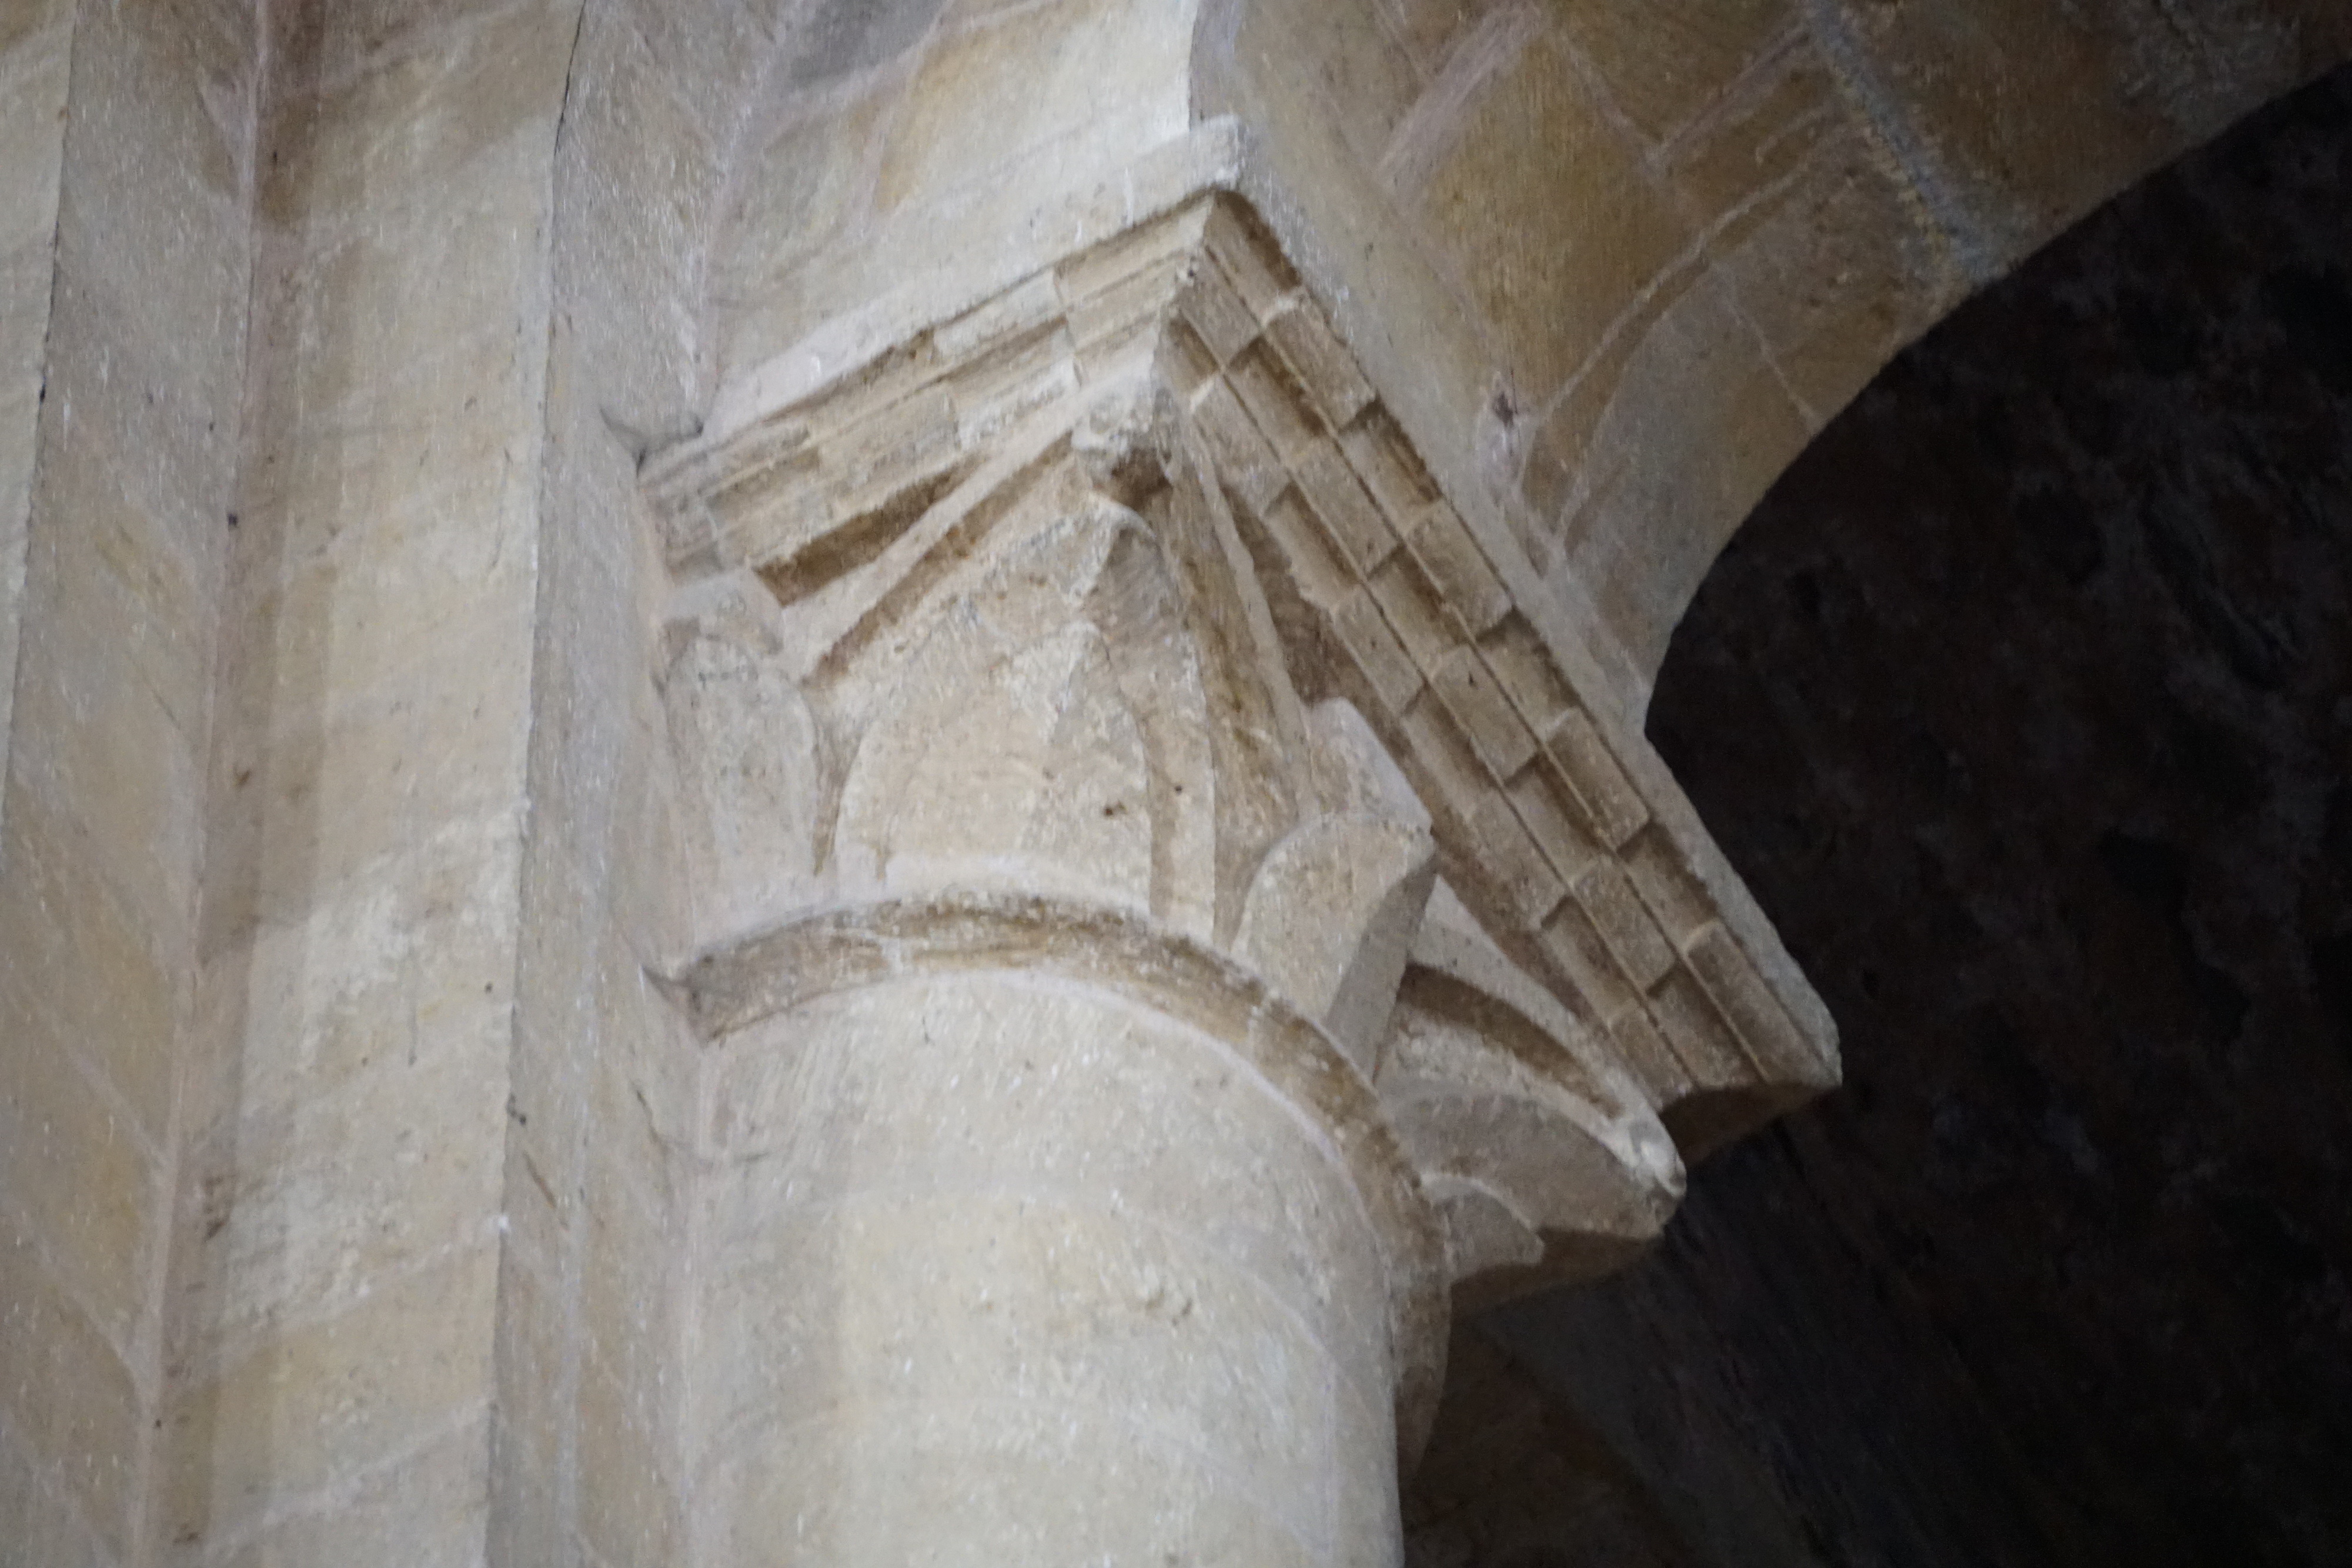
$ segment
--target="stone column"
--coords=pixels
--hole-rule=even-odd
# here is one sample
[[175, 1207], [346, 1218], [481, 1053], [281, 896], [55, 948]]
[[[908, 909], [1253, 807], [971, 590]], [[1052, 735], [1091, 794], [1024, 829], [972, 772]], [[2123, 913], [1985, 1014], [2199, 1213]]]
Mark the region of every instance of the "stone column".
[[687, 818], [698, 947], [662, 979], [701, 1045], [681, 1367], [697, 1563], [1395, 1563], [1398, 1459], [1412, 1460], [1435, 1403], [1451, 1301], [1475, 1301], [1615, 1267], [1657, 1233], [1682, 1190], [1675, 1141], [1724, 1136], [1832, 1070], [1694, 869], [1693, 847], [1618, 759], [1538, 607], [1428, 473], [1257, 219], [1233, 196], [1192, 190], [1132, 227], [810, 388], [783, 365], [722, 400], [709, 431], [646, 470], [677, 588], [664, 684]]
[[997, 897], [874, 905], [786, 927], [761, 950], [794, 977], [776, 1009], [715, 1043], [702, 1130], [715, 1170], [698, 1208], [695, 1489], [710, 1521], [701, 1560], [711, 1563], [1380, 1564], [1395, 1559], [1398, 1363], [1431, 1357], [1440, 1245], [1370, 1096], [1323, 1032], [1240, 967], [1150, 921], [1045, 901]]

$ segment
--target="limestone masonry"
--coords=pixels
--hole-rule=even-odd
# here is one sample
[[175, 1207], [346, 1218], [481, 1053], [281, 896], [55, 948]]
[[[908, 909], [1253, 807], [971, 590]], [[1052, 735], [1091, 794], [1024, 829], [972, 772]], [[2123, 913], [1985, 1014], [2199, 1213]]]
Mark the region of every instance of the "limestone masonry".
[[1661, 1233], [1692, 1162], [1837, 1082], [1835, 1026], [1639, 729], [1666, 634], [1748, 504], [1883, 361], [1963, 296], [2133, 176], [2352, 50], [2352, 16], [2327, 0], [2035, 8], [1976, 0], [1019, 0], [0, 1], [0, 1563], [1399, 1564], [1399, 1490], [1430, 1430], [1455, 1314], [1612, 1271]]

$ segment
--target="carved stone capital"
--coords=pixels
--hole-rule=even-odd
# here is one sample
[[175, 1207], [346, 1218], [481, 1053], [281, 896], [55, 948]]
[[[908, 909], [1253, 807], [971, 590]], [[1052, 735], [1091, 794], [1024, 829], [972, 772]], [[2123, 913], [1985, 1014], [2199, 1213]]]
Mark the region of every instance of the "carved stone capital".
[[1234, 195], [1205, 191], [773, 408], [747, 413], [649, 463], [644, 478], [680, 590], [665, 681], [676, 743], [705, 831], [693, 872], [703, 951], [680, 979], [705, 1030], [724, 1030], [730, 995], [798, 982], [745, 978], [790, 958], [775, 936], [826, 911], [945, 898], [1030, 897], [1149, 925], [1213, 954], [1295, 1008], [1371, 1091], [1445, 1225], [1456, 1294], [1468, 1301], [1612, 1268], [1658, 1232], [1682, 1192], [1681, 1150], [1693, 1157], [1835, 1081], [1828, 1021], [1727, 876], [1640, 739], [1611, 734], [1579, 692], [1565, 635], [1522, 560], [1445, 493], [1254, 214]]

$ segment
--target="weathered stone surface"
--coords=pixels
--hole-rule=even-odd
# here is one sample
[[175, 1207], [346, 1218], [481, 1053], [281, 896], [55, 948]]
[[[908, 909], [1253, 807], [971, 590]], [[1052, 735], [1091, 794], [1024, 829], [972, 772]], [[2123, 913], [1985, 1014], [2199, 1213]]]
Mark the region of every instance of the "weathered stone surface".
[[1733, 4], [1329, 5], [1275, 0], [1230, 7], [1198, 63], [1207, 105], [1263, 129], [1265, 159], [1301, 211], [1297, 242], [1311, 278], [1343, 305], [1340, 325], [1436, 465], [1460, 490], [1494, 490], [1554, 591], [1579, 607], [1595, 656], [1635, 724], [1674, 624], [1717, 552], [1780, 468], [1902, 343], [2109, 193], [2338, 58], [2352, 43], [2338, 5], [2285, 1], [2179, 8], [2136, 3], [2080, 6], [1745, 0]]
[[[1293, 1228], [1303, 1257], [1368, 1224], [1390, 1249], [1315, 1355], [1382, 1368], [1332, 1422], [1316, 1480], [1284, 1485], [1233, 1343], [1135, 1367], [1200, 1371], [1164, 1397], [1206, 1437], [1192, 1547], [1381, 1562], [1395, 1553], [1395, 1468], [1434, 1407], [1446, 1304], [1595, 1274], [1645, 1246], [1676, 1200], [1680, 1164], [1827, 1083], [1832, 1027], [1637, 724], [1664, 632], [1748, 500], [1887, 353], [2078, 201], [2352, 45], [2327, 5], [2216, 7], [2177, 48], [2135, 7], [2054, 23], [1975, 0], [1874, 13], [1832, 5], [1244, 0], [364, 0], [20, 3], [0, 15], [0, 1009], [10, 1309], [42, 1325], [0, 1389], [0, 1495], [38, 1562], [692, 1562], [714, 1550], [697, 1495], [701, 1285], [714, 976], [750, 999], [792, 992], [776, 932], [944, 898], [1078, 910], [1192, 999], [1055, 970], [1150, 1039], [1242, 1051], [1295, 1120], [1252, 1124], [1300, 1170], [1339, 1147], [1353, 1201]], [[742, 1494], [867, 1474], [954, 1489], [885, 1424]], [[1017, 1474], [1069, 1439], [1039, 1408], [989, 1452]], [[932, 934], [887, 950], [996, 976], [1010, 960]], [[1080, 1554], [1129, 1547], [1076, 1494], [1053, 1528]], [[840, 1527], [887, 1555], [891, 1516], [856, 1511]], [[1044, 1521], [1027, 1480], [986, 1505]], [[1121, 1471], [1145, 1515], [1158, 1467]]]
[[1345, 1485], [1349, 1470], [1391, 1462], [1388, 1390], [1393, 1379], [1382, 1244], [1330, 1147], [1215, 1038], [1118, 999], [985, 974], [908, 978], [813, 1000], [719, 1042], [701, 1209], [708, 1269], [699, 1308], [709, 1350], [690, 1446], [710, 1562], [757, 1562], [778, 1538], [834, 1562], [900, 1562], [946, 1551], [977, 1561], [1137, 1553], [1306, 1563], [1382, 1562], [1395, 1530], [1392, 1497]]
[[[1675, 862], [1694, 852], [1654, 815], [1508, 587], [1324, 328], [1293, 324], [1320, 314], [1254, 218], [1227, 200], [1199, 200], [887, 351], [804, 402], [751, 417], [663, 458], [647, 472], [679, 570], [749, 569], [784, 605], [772, 629], [756, 609], [727, 612], [747, 673], [760, 664], [814, 678], [808, 718], [785, 696], [756, 764], [716, 763], [714, 809], [780, 823], [802, 810], [786, 798], [765, 806], [739, 794], [745, 765], [838, 800], [837, 849], [779, 846], [810, 878], [779, 907], [895, 882], [888, 864], [949, 857], [985, 881], [978, 858], [1024, 841], [1026, 779], [1056, 775], [1040, 724], [1078, 724], [1076, 687], [1030, 711], [1005, 705], [1047, 669], [1012, 666], [1012, 687], [976, 691], [967, 672], [1011, 655], [1025, 637], [1003, 586], [978, 588], [988, 618], [920, 632], [885, 630], [950, 545], [961, 551], [1054, 497], [1056, 431], [1119, 417], [1120, 393], [1070, 361], [1095, 300], [1167, 323], [1135, 339], [1139, 353], [1165, 335], [1162, 375], [1189, 406], [1218, 485], [1235, 499], [1229, 547], [1258, 552], [1235, 612], [1270, 617], [1257, 657], [1287, 665], [1263, 699], [1278, 731], [1303, 691], [1355, 700], [1419, 789], [1449, 862], [1521, 960], [1550, 975], [1590, 1024], [1610, 1029], [1693, 956], [1665, 1040], [1690, 1040], [1672, 1078], [1648, 1085], [1656, 1105], [1704, 1091], [1721, 1113], [1746, 1076], [1769, 1104], [1807, 1081], [1825, 1044], [1803, 998], [1776, 1002], [1721, 930], [1698, 878], [1673, 873], [1696, 901], [1668, 936], [1602, 849]], [[1098, 895], [1169, 913], [1171, 891], [1153, 884], [1145, 838], [1121, 849], [1121, 821], [1143, 824], [1142, 795], [1171, 764], [1134, 752], [1129, 781], [1076, 820], [1093, 824], [1059, 850], [1030, 838], [1028, 878], [1059, 888], [1084, 863]], [[1020, 358], [1038, 413], [1000, 456], [973, 444], [993, 429], [956, 390], [1010, 341], [1038, 346]], [[845, 662], [904, 648], [911, 695], [862, 738], [861, 681]], [[679, 723], [699, 733], [711, 703], [698, 631], [680, 629], [689, 646]], [[1267, 330], [1273, 321], [1320, 356], [1322, 394], [1309, 393]], [[1192, 713], [1220, 723], [1214, 671], [1170, 670]], [[1061, 573], [1050, 531], [999, 569], [1020, 580]], [[1085, 644], [1075, 643], [1049, 655], [1066, 685], [1085, 664]], [[1544, 934], [1571, 900], [1575, 956]], [[1228, 873], [1213, 894], [1222, 931], [1239, 891]], [[1160, 529], [1191, 528], [1181, 479]], [[1085, 743], [1108, 765], [1129, 745], [1104, 736]], [[1092, 397], [1104, 412], [1080, 416], [1052, 410]], [[1289, 961], [1245, 934], [1276, 973]], [[1132, 466], [1118, 482], [1150, 488], [1147, 469]], [[1371, 604], [1339, 613], [1359, 583]], [[1208, 763], [1229, 790], [1230, 762]]]
[[[944, 1157], [910, 1130], [973, 1116], [996, 1157], [1034, 1162], [1064, 1144], [1116, 1195], [1140, 1082], [1053, 1121], [987, 1109], [982, 1064], [1024, 1040], [1049, 1076], [1143, 1048], [1065, 1016], [1021, 976], [1108, 988], [1244, 1058], [1341, 1146], [1390, 1151], [1345, 1173], [1380, 1244], [1376, 1269], [1315, 1298], [1387, 1326], [1341, 1360], [1410, 1457], [1428, 1423], [1447, 1285], [1472, 1302], [1613, 1269], [1655, 1237], [1682, 1189], [1669, 1115], [1702, 1148], [1833, 1071], [1831, 1042], [1793, 1022], [1720, 925], [1717, 905], [1577, 696], [1575, 676], [1413, 451], [1250, 209], [1203, 193], [874, 354], [782, 405], [721, 397], [729, 419], [646, 467], [678, 593], [663, 680], [695, 843], [695, 959], [666, 984], [721, 1056], [705, 1071], [705, 1116], [793, 1117], [792, 1159], [906, 1127], [845, 1169], [939, 1197], [824, 1200], [785, 1166], [716, 1176], [711, 1267], [751, 1248], [764, 1273], [699, 1299], [728, 1368], [686, 1462], [718, 1490], [699, 1552], [732, 1562], [793, 1519], [845, 1561], [915, 1551], [855, 1502], [867, 1486], [921, 1487], [938, 1465], [1009, 1469], [1003, 1483], [889, 1528], [1004, 1532], [993, 1511], [1071, 1463], [1021, 1416], [982, 1455], [927, 1402], [1028, 1400], [1027, 1361], [1096, 1355], [1019, 1307], [1042, 1267], [1002, 1214], [1003, 1260], [956, 1264], [960, 1212], [1003, 1178], [915, 1175]], [[1297, 1519], [1253, 1547], [1215, 1542], [1269, 1500], [1139, 1455], [1133, 1480], [1109, 1436], [1100, 1499], [1034, 1516], [996, 1550], [1027, 1555], [1094, 1552], [1108, 1512], [1186, 1549], [1379, 1561], [1393, 1533], [1390, 1486], [1307, 1443], [1308, 1469], [1276, 1494], [1354, 1498], [1334, 1537]], [[1273, 1419], [1320, 1429], [1289, 1395], [1226, 1385], [1211, 1351], [1152, 1328], [1132, 1353], [1175, 1358], [1150, 1373], [1070, 1372], [1078, 1383], [1202, 1384], [1161, 1416], [1213, 1449]], [[941, 1106], [891, 1107], [850, 1090], [908, 1034], [947, 1047], [919, 978], [936, 966], [973, 977]], [[895, 1341], [950, 1359], [927, 1376], [807, 1364], [818, 1345], [858, 1343], [910, 1291]], [[962, 1321], [929, 1282], [877, 1281], [936, 1233], [939, 1266], [1006, 1299], [1003, 1325]], [[1207, 1145], [1151, 1227], [1234, 1209]], [[1282, 1244], [1311, 1259], [1336, 1237], [1319, 1203]], [[1660, 930], [1618, 854], [1633, 852], [1688, 953]], [[1562, 919], [1589, 931], [1580, 967], [1560, 965], [1544, 933]], [[828, 1267], [812, 1262], [827, 1245], [887, 1222], [887, 1240]], [[1106, 1260], [1133, 1242], [1087, 1231], [1056, 1245]], [[848, 1094], [852, 1107], [821, 1126], [789, 1108]], [[805, 1054], [842, 1090], [772, 1076]], [[1425, 919], [1440, 862], [1470, 890], [1475, 915], [1448, 887]], [[897, 1426], [870, 1427], [865, 1406], [905, 1410]], [[1244, 1163], [1290, 1160], [1259, 1139]]]
[[67, 0], [51, 0], [14, 12], [0, 42], [0, 762], [5, 762], [9, 737], [39, 402], [48, 327], [72, 24]]
[[[515, 964], [548, 287], [544, 210], [570, 8], [530, 5], [409, 13], [296, 6], [271, 16], [274, 73], [259, 137], [253, 354], [246, 408], [211, 763], [203, 1009], [183, 1027], [189, 1104], [183, 1124], [157, 1531], [184, 1561], [478, 1560], [485, 1533]], [[427, 1531], [405, 1531], [391, 1499], [409, 1485], [447, 1502]]]
[[0, 1204], [8, 1235], [0, 1333], [11, 1360], [0, 1382], [0, 1486], [22, 1504], [27, 1532], [5, 1549], [100, 1563], [148, 1559], [163, 1388], [162, 1281], [174, 1200], [181, 1012], [194, 967], [212, 664], [242, 374], [247, 225], [237, 196], [247, 174], [255, 68], [253, 20], [243, 6], [186, 4], [120, 11], [38, 5], [13, 7], [0, 27], [1, 353], [13, 391], [0, 395], [0, 670], [10, 681], [0, 744]]

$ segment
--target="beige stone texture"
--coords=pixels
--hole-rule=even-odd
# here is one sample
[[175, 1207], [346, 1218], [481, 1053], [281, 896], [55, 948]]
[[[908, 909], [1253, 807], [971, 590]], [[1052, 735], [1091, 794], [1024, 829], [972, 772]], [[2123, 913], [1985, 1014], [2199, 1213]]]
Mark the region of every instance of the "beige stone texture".
[[67, 0], [16, 6], [0, 27], [0, 765], [6, 758], [27, 538], [26, 531], [55, 264], [58, 186], [63, 152], [72, 16]]
[[[552, 136], [575, 10], [526, 5], [406, 8], [294, 7], [275, 16], [255, 222], [256, 360], [247, 383], [231, 606], [209, 779], [203, 1005], [191, 1023], [193, 1086], [175, 1247], [167, 1482], [152, 1500], [175, 1561], [480, 1561], [488, 1531], [501, 1204], [517, 949], [545, 356]], [[395, 1500], [411, 1489], [449, 1502], [415, 1530]]]
[[711, 1168], [697, 1214], [707, 1367], [698, 1379], [692, 1452], [711, 1562], [759, 1562], [781, 1541], [828, 1562], [1151, 1560], [1374, 1563], [1388, 1560], [1395, 1504], [1342, 1485], [1350, 1463], [1389, 1463], [1387, 1321], [1380, 1244], [1336, 1153], [1221, 1041], [1109, 996], [981, 975], [931, 979], [818, 998], [722, 1046], [703, 1134]]
[[[789, 1530], [831, 1561], [898, 1560], [962, 1542], [974, 1558], [1093, 1556], [1129, 1521], [1132, 1548], [1307, 1561], [1391, 1561], [1397, 1545], [1390, 1446], [1411, 1457], [1430, 1417], [1447, 1291], [1472, 1303], [1615, 1268], [1657, 1234], [1682, 1191], [1677, 1138], [1698, 1153], [1832, 1076], [1832, 1032], [1759, 919], [1711, 890], [1704, 844], [1670, 784], [1596, 723], [1525, 562], [1497, 561], [1454, 507], [1251, 206], [1206, 190], [847, 367], [800, 396], [722, 395], [722, 418], [644, 468], [678, 594], [662, 643], [694, 957], [664, 981], [707, 1048], [688, 1279], [709, 1368], [689, 1370], [684, 1478], [712, 1503], [692, 1556], [732, 1563]], [[1322, 1279], [1310, 1301], [1357, 1327], [1315, 1329], [1276, 1364], [1336, 1354], [1395, 1434], [1373, 1467], [1307, 1449], [1278, 1497], [1348, 1499], [1334, 1534], [1247, 1491], [1276, 1461], [1245, 1455], [1234, 1479], [1157, 1444], [1221, 1454], [1268, 1424], [1319, 1431], [1284, 1387], [1237, 1383], [1174, 1323], [1095, 1346], [1108, 1301], [1070, 1321], [1038, 1280], [1184, 1270], [1220, 1340], [1262, 1335], [1213, 1255], [1150, 1250], [1087, 1218], [1105, 1192], [1154, 1236], [1183, 1235], [1185, 1213], [1243, 1215], [1221, 1161], [1284, 1193], [1307, 1182], [1270, 1131], [1217, 1153], [1240, 1112], [1210, 1113], [1181, 1163], [1129, 1124], [1200, 1121], [1124, 1061], [1186, 1054], [1235, 1051], [1343, 1152], [1347, 1191], [1270, 1227]], [[1078, 1422], [1147, 1420], [1144, 1435], [1070, 1437], [1029, 1406], [1033, 1363]], [[1346, 1279], [1317, 1260], [1349, 1208], [1369, 1215], [1375, 1260]], [[1003, 1073], [1071, 1085], [1067, 1113], [991, 1098]], [[1080, 1416], [1129, 1385], [1170, 1389], [1160, 1414]], [[887, 1521], [862, 1501], [871, 1486], [935, 1500]], [[1047, 1503], [1043, 1490], [1093, 1452], [1103, 1478]], [[1124, 1000], [1101, 1019], [1063, 999], [1071, 986]]]
[[2338, 58], [2352, 43], [2339, 6], [2280, 0], [2199, 8], [2130, 3], [2055, 9], [1989, 1], [1893, 6], [1842, 0], [1342, 6], [1236, 3], [1210, 8], [1195, 65], [1197, 103], [1249, 123], [1288, 198], [1269, 212], [1436, 469], [1464, 494], [1490, 495], [1557, 600], [1576, 613], [1621, 716], [1636, 724], [1668, 635], [1709, 562], [1769, 479], [1891, 354], [1959, 298], [2130, 180]]
[[2332, 60], [2330, 34], [2340, 49], [2345, 23], [2333, 8], [2239, 0], [2186, 9], [2134, 0], [2118, 0], [2070, 12], [1998, 0], [1969, 6], [1911, 8], [1903, 13], [1843, 1], [1819, 8], [1816, 27], [1856, 95], [1872, 104], [1911, 178], [1937, 184], [1937, 218], [1958, 229], [1957, 241], [1984, 266], [2005, 267], [2173, 152], [2213, 135], [2247, 107]]
[[[887, 16], [864, 32], [876, 8], [840, 7], [835, 34], [777, 36], [762, 9], [647, 4], [587, 8], [556, 153], [551, 258], [560, 311], [551, 335], [541, 511], [565, 521], [540, 537], [530, 763], [531, 823], [524, 855], [503, 1213], [508, 1228], [500, 1285], [490, 1560], [668, 1564], [681, 1560], [687, 1492], [682, 1470], [685, 1143], [691, 1130], [695, 1057], [682, 1019], [646, 979], [690, 943], [667, 717], [650, 680], [667, 589], [635, 467], [647, 446], [691, 429], [709, 390], [709, 261], [731, 157], [749, 131], [739, 116], [768, 72], [858, 70], [905, 37]], [[769, 199], [763, 183], [732, 188], [745, 201]], [[780, 52], [803, 45], [807, 61], [797, 66]]]
[[1832, 1082], [1835, 1029], [1639, 730], [1650, 673], [1715, 551], [1808, 435], [1938, 312], [2133, 174], [2352, 48], [2341, 6], [2283, 1], [2040, 8], [1997, 0], [20, 0], [0, 10], [0, 1563], [235, 1564], [1398, 1561], [1398, 1487], [1434, 1410], [1451, 1313], [1621, 1267], [1668, 1222], [1690, 1160]]
[[5, 1333], [0, 1335], [0, 1373], [9, 1400], [0, 1434], [5, 1448], [0, 1494], [10, 1503], [12, 1562], [109, 1563], [121, 1561], [122, 1524], [139, 1479], [135, 1462], [145, 1408], [128, 1365], [49, 1264], [39, 1239], [11, 1216], [0, 1258], [0, 1285], [6, 1303]]
[[179, 1146], [178, 1027], [194, 969], [203, 834], [201, 789], [242, 365], [253, 22], [240, 5], [12, 8], [0, 57], [7, 130], [5, 340], [8, 356], [0, 623], [11, 680], [0, 809], [0, 1207], [6, 1209], [8, 1375], [0, 1380], [6, 1491], [25, 1501], [26, 1561], [143, 1561], [163, 1393], [163, 1270]]
[[[1137, 161], [1190, 129], [1185, 66], [1193, 29], [1191, 0], [1045, 0], [1033, 5], [982, 0], [893, 0], [865, 23], [859, 48], [825, 50], [823, 35], [789, 52], [777, 68], [806, 85], [754, 110], [730, 170], [730, 202], [710, 260], [716, 365], [723, 380], [795, 345], [824, 321], [929, 274], [972, 275], [970, 238], [1034, 228], [1034, 214], [1103, 182], [1121, 182]], [[1018, 246], [1033, 267], [1055, 253]]]

